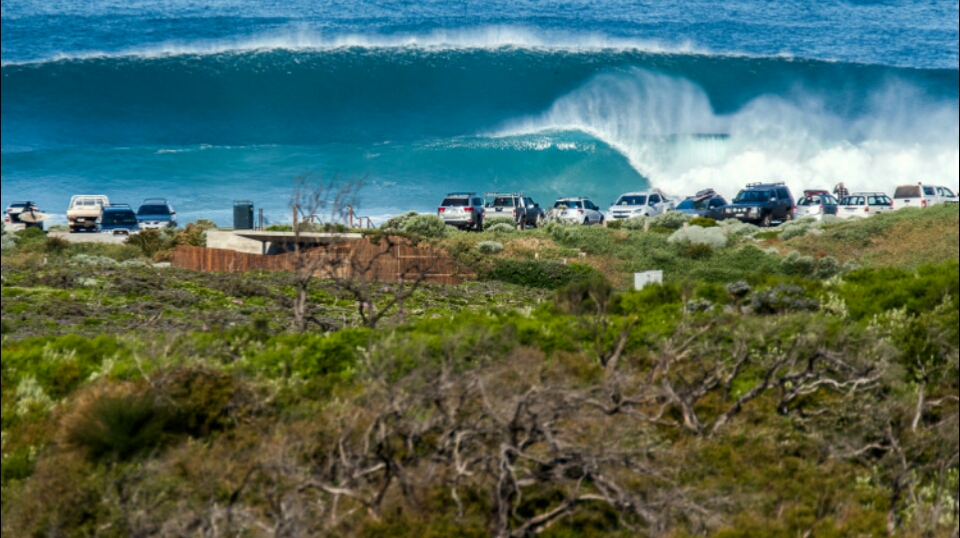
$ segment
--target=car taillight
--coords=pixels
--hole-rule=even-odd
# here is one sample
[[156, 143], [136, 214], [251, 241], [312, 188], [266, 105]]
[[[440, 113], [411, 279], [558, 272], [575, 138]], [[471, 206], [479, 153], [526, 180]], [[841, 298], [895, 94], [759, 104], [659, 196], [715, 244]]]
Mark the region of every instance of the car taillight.
[[582, 210], [578, 210], [579, 215], [580, 214], [582, 214], [585, 212]]
[[74, 216], [68, 216], [68, 220], [72, 222], [75, 221], [76, 221], [76, 217]]
[[927, 206], [927, 200], [925, 199], [923, 199], [921, 203], [921, 207], [924, 208], [928, 207]]
[[869, 213], [870, 209], [868, 205], [865, 209], [865, 212]]
[[445, 208], [444, 207], [440, 207], [439, 209], [438, 207], [438, 213], [443, 213], [445, 212]]
[[463, 209], [465, 210], [463, 211], [468, 212], [472, 212], [473, 210], [473, 208], [471, 207], [467, 207]]

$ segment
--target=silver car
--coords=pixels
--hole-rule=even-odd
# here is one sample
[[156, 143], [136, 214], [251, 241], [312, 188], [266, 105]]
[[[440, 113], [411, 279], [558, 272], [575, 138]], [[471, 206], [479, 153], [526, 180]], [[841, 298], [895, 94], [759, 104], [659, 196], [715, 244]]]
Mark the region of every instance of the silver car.
[[643, 216], [648, 217], [658, 216], [668, 211], [676, 209], [676, 203], [665, 195], [659, 190], [652, 190], [643, 192], [629, 193], [621, 195], [608, 211], [610, 218], [617, 220]]
[[893, 211], [894, 203], [886, 194], [874, 192], [863, 192], [859, 193], [854, 193], [840, 201], [837, 216], [842, 219], [846, 219], [863, 218], [882, 213]]
[[446, 224], [463, 229], [471, 229], [482, 232], [484, 216], [484, 199], [475, 193], [449, 193], [445, 198], [438, 209], [438, 215]]
[[551, 212], [550, 220], [567, 224], [594, 225], [594, 224], [601, 225], [604, 223], [604, 217], [597, 206], [587, 198], [563, 198], [557, 200]]

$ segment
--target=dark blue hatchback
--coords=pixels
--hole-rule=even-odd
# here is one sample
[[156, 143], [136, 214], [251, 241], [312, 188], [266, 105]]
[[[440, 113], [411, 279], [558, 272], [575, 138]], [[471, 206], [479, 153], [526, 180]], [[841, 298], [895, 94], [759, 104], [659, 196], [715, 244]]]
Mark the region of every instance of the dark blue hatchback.
[[101, 218], [99, 229], [100, 233], [108, 233], [114, 235], [129, 235], [138, 233], [140, 228], [136, 213], [132, 209], [129, 205], [123, 204], [113, 204], [104, 208]]

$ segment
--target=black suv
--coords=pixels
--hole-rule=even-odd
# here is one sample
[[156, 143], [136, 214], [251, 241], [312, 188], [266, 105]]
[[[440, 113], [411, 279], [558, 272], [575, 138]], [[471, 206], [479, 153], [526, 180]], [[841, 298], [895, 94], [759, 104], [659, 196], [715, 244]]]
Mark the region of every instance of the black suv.
[[795, 207], [795, 201], [789, 189], [782, 182], [774, 184], [755, 183], [747, 185], [728, 206], [724, 207], [723, 212], [724, 219], [736, 218], [742, 221], [757, 224], [764, 227], [770, 227], [775, 220], [781, 222], [794, 219]]
[[489, 218], [502, 217], [512, 218], [518, 227], [523, 228], [530, 226], [539, 228], [546, 222], [546, 212], [529, 197], [521, 193], [506, 194], [494, 193], [487, 193], [486, 198], [490, 201], [485, 205]]
[[475, 193], [449, 193], [445, 198], [438, 209], [438, 215], [446, 224], [463, 229], [471, 229], [482, 231], [484, 218], [483, 199]]

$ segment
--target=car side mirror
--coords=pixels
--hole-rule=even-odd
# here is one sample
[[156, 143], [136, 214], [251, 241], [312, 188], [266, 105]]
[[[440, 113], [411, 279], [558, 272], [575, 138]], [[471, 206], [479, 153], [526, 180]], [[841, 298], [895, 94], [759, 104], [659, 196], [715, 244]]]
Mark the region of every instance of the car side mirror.
[[540, 205], [538, 204], [534, 204], [534, 208], [539, 209], [540, 207]]

